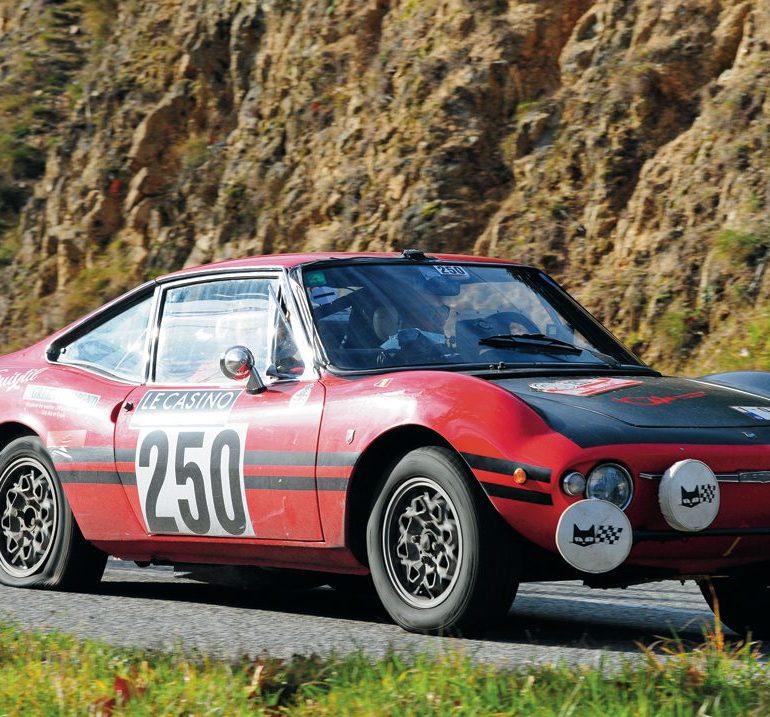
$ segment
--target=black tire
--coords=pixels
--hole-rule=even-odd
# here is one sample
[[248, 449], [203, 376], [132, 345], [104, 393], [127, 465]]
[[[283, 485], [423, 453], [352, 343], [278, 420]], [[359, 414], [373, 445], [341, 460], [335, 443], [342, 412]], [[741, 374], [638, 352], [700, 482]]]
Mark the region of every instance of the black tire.
[[395, 621], [408, 631], [432, 634], [471, 636], [481, 634], [487, 627], [505, 618], [516, 592], [518, 571], [513, 534], [488, 502], [474, 478], [459, 457], [448, 449], [434, 446], [415, 449], [398, 461], [383, 482], [369, 518], [367, 529], [367, 548], [373, 582], [384, 607]]
[[709, 606], [716, 615], [718, 611], [721, 622], [740, 635], [751, 634], [753, 638], [764, 639], [770, 638], [770, 616], [767, 611], [770, 606], [770, 581], [757, 576], [733, 576], [699, 580], [698, 585]]
[[100, 581], [108, 557], [87, 542], [82, 535], [63, 492], [60, 481], [46, 449], [37, 437], [29, 436], [13, 440], [0, 453], [0, 583], [10, 586], [80, 590], [92, 587]]

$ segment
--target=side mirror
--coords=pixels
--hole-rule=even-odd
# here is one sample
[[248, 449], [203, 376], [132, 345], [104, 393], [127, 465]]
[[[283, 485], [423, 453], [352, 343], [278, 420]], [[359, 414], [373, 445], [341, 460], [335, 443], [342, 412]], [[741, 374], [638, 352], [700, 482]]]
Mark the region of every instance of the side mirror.
[[249, 378], [246, 390], [249, 394], [258, 394], [265, 391], [266, 387], [254, 365], [254, 357], [252, 353], [246, 346], [236, 345], [227, 349], [220, 357], [220, 369], [227, 378], [238, 381]]

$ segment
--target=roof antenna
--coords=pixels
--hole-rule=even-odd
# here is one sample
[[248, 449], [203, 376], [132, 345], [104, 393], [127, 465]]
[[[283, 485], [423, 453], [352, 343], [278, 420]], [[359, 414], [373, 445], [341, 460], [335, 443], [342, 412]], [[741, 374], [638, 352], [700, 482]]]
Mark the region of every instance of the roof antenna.
[[402, 256], [408, 260], [417, 261], [425, 260], [427, 258], [424, 252], [420, 250], [416, 249], [404, 249], [402, 252]]

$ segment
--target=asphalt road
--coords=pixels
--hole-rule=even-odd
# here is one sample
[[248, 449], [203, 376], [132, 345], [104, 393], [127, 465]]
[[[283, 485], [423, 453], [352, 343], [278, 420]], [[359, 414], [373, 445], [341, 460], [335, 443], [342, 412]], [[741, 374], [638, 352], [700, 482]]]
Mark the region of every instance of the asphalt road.
[[506, 622], [482, 640], [447, 639], [408, 634], [390, 622], [376, 599], [351, 598], [327, 588], [261, 594], [200, 584], [175, 577], [170, 568], [137, 568], [134, 564], [111, 560], [98, 593], [82, 594], [0, 588], [0, 618], [26, 627], [63, 631], [116, 644], [171, 649], [199, 650], [229, 659], [266, 652], [279, 658], [298, 654], [345, 652], [359, 649], [378, 657], [390, 648], [405, 652], [437, 652], [460, 649], [480, 661], [509, 665], [536, 662], [596, 663], [601, 659], [611, 662], [640, 656], [637, 642], [651, 644], [660, 636], [671, 636], [673, 630], [684, 639], [698, 642], [704, 625], [714, 623], [710, 612], [694, 583], [661, 582], [624, 590], [591, 590], [576, 583], [535, 583], [522, 586]]

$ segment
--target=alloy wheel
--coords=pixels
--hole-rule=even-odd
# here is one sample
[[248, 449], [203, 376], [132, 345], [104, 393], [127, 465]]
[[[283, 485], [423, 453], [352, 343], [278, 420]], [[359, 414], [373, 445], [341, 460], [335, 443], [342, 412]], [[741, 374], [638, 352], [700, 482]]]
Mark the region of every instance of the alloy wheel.
[[16, 578], [23, 578], [34, 574], [43, 564], [50, 554], [56, 534], [59, 518], [58, 502], [52, 478], [44, 465], [32, 457], [23, 457], [11, 463], [0, 477], [0, 529], [2, 533], [0, 540], [0, 565], [5, 572]]
[[382, 548], [388, 575], [393, 586], [407, 603], [415, 607], [427, 608], [437, 606], [448, 597], [457, 579], [462, 561], [462, 531], [454, 504], [445, 491], [434, 480], [424, 477], [414, 477], [404, 482], [394, 491], [385, 510], [382, 533]]

